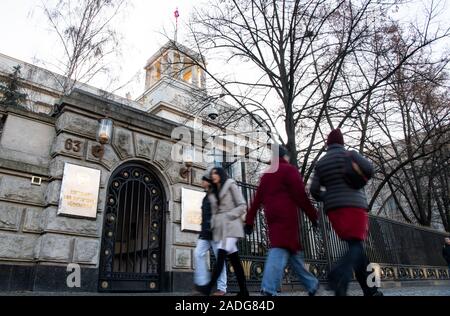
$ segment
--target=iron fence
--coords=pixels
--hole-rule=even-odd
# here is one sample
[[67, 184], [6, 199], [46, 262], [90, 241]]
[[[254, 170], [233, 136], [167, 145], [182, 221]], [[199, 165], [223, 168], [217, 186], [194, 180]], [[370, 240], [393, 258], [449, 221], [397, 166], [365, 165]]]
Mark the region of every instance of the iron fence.
[[[393, 221], [385, 218], [369, 215], [369, 234], [364, 246], [370, 261], [379, 265], [381, 280], [423, 280], [428, 279], [437, 280], [450, 279], [448, 268], [446, 263], [442, 256], [443, 241], [446, 233]], [[303, 212], [300, 212], [299, 221], [301, 236], [300, 236], [305, 256], [305, 262], [310, 271], [322, 281], [326, 281], [328, 272], [332, 266], [347, 250], [347, 244], [339, 239], [321, 208], [318, 204], [320, 215], [320, 224], [318, 228], [314, 228]], [[255, 290], [259, 288], [262, 278], [265, 257], [270, 246], [263, 208], [258, 213], [255, 221], [254, 232], [239, 241], [239, 251], [250, 290]], [[256, 187], [246, 183], [238, 182], [248, 207], [254, 197]], [[299, 285], [298, 281], [289, 265], [285, 271], [284, 284], [294, 287]], [[233, 289], [236, 285], [233, 273], [229, 273], [229, 284]], [[230, 266], [228, 272], [233, 272]]]

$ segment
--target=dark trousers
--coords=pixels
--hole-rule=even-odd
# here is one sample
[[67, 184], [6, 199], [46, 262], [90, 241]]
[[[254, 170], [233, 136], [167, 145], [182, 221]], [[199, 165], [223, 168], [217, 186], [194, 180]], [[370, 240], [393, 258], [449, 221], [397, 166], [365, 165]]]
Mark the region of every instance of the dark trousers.
[[237, 251], [227, 255], [227, 251], [223, 249], [218, 249], [218, 253], [216, 262], [209, 285], [207, 292], [210, 292], [211, 288], [215, 285], [224, 267], [225, 261], [227, 256], [234, 270], [238, 283], [240, 290], [238, 295], [243, 296], [247, 296], [249, 295], [246, 284], [246, 280], [245, 275], [240, 259], [239, 255]]
[[346, 240], [349, 249], [348, 251], [335, 266], [329, 274], [329, 280], [330, 284], [335, 291], [337, 295], [346, 295], [349, 284], [352, 278], [353, 271], [355, 272], [355, 276], [362, 289], [365, 296], [370, 296], [377, 292], [377, 287], [369, 287], [367, 283], [367, 279], [370, 274], [367, 270], [367, 266], [369, 265], [369, 261], [365, 253], [363, 246], [363, 242], [358, 240]]

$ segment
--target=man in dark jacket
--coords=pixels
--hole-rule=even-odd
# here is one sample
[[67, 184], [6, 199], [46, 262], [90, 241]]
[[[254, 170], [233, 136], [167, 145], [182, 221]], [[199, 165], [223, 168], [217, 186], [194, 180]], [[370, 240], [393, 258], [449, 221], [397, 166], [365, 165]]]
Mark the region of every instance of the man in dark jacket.
[[363, 248], [363, 243], [368, 233], [368, 204], [364, 189], [353, 189], [346, 181], [344, 175], [346, 160], [349, 154], [369, 180], [374, 172], [371, 163], [356, 152], [345, 151], [343, 135], [339, 129], [335, 129], [329, 135], [327, 141], [327, 153], [316, 163], [314, 176], [311, 186], [311, 193], [316, 200], [324, 202], [324, 209], [337, 235], [348, 244], [349, 250], [331, 272], [328, 277], [330, 286], [338, 297], [346, 295], [348, 285], [352, 277], [353, 270], [365, 296], [378, 296], [383, 294], [375, 287], [369, 287], [367, 280], [369, 276], [367, 269], [369, 262]]
[[[212, 214], [211, 207], [207, 193], [202, 202], [202, 217], [201, 230], [194, 253], [196, 265], [196, 268], [194, 274], [194, 282], [197, 288], [207, 285], [210, 280], [207, 263], [208, 258], [207, 257], [208, 251], [212, 248], [216, 257], [217, 257], [218, 247], [217, 249], [218, 243], [212, 240], [211, 221]], [[217, 291], [212, 295], [217, 296], [221, 296], [226, 294], [227, 284], [226, 266], [225, 265], [217, 281]], [[211, 184], [211, 180], [208, 174], [202, 177], [202, 186], [206, 192], [209, 192]]]
[[311, 203], [306, 193], [302, 177], [298, 170], [288, 162], [289, 158], [287, 150], [283, 147], [279, 147], [278, 168], [275, 172], [268, 172], [263, 175], [251, 206], [247, 214], [245, 230], [248, 235], [252, 233], [254, 221], [257, 212], [263, 204], [266, 218], [271, 249], [269, 250], [264, 269], [261, 292], [266, 295], [276, 295], [283, 276], [285, 266], [289, 262], [308, 291], [310, 295], [315, 295], [320, 282], [304, 267], [302, 247], [300, 243], [299, 218], [298, 208], [302, 209], [313, 223], [317, 227], [318, 212]]
[[449, 274], [450, 272], [450, 237], [446, 237], [448, 238], [445, 238], [445, 244], [443, 248], [442, 254], [448, 265], [449, 269]]

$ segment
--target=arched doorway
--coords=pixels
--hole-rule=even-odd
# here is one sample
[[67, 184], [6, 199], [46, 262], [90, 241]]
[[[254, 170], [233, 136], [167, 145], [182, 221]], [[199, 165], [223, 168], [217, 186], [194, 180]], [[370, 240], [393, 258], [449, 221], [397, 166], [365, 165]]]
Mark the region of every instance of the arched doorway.
[[125, 292], [129, 291], [138, 292], [148, 291], [157, 292], [161, 290], [161, 279], [163, 267], [163, 249], [164, 219], [163, 215], [166, 207], [166, 201], [164, 189], [157, 175], [144, 165], [137, 163], [127, 163], [116, 170], [110, 178], [106, 197], [99, 272], [99, 291], [118, 292]]

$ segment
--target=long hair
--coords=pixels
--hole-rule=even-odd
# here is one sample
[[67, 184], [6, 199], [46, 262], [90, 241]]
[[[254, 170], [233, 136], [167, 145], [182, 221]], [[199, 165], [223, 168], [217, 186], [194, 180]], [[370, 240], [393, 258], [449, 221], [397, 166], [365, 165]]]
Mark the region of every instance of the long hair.
[[210, 193], [212, 189], [212, 181], [209, 174], [208, 175], [204, 175], [202, 178], [202, 181], [204, 181], [208, 183], [209, 184], [207, 189], [205, 189], [205, 190], [206, 193]]
[[214, 171], [218, 174], [220, 178], [220, 190], [218, 187], [217, 184], [213, 183], [212, 184], [212, 191], [216, 197], [217, 200], [219, 205], [220, 205], [220, 201], [219, 194], [221, 188], [222, 189], [224, 185], [224, 184], [227, 180], [229, 177], [227, 173], [224, 168], [218, 167], [216, 167], [211, 170], [211, 177], [212, 179], [212, 174]]

